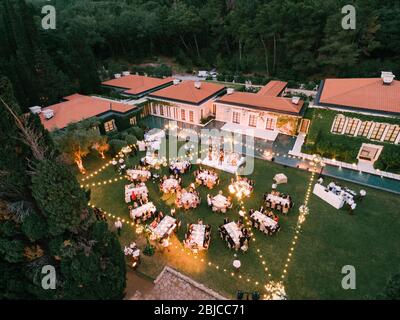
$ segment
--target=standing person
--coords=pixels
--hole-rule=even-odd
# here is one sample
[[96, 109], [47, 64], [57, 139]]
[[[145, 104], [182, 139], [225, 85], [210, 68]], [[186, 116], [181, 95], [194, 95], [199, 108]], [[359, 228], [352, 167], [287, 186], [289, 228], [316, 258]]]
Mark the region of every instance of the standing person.
[[119, 237], [121, 234], [122, 226], [122, 222], [119, 220], [117, 220], [114, 225], [115, 225], [115, 226], [116, 229]]

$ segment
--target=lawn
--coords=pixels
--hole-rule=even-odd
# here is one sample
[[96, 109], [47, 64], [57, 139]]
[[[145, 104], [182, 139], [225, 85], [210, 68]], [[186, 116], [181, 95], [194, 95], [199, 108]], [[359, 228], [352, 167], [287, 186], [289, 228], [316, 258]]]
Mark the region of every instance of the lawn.
[[[200, 207], [190, 211], [178, 211], [177, 215], [183, 223], [169, 251], [163, 251], [159, 247], [153, 257], [143, 256], [138, 271], [152, 278], [156, 277], [162, 269], [167, 264], [188, 275], [194, 279], [230, 298], [234, 298], [237, 290], [263, 292], [263, 285], [270, 280], [280, 280], [285, 268], [287, 271], [283, 280], [289, 299], [362, 299], [370, 296], [374, 297], [381, 292], [389, 276], [398, 270], [400, 255], [398, 248], [400, 221], [399, 217], [400, 197], [389, 193], [363, 187], [367, 192], [367, 198], [357, 206], [356, 215], [350, 215], [344, 210], [338, 211], [318, 198], [311, 196], [309, 204], [310, 212], [302, 226], [296, 245], [291, 245], [294, 238], [299, 206], [303, 203], [311, 173], [256, 159], [254, 173], [249, 177], [256, 181], [255, 190], [249, 199], [244, 200], [246, 210], [261, 207], [263, 193], [271, 190], [272, 178], [276, 173], [285, 172], [290, 182], [286, 185], [280, 185], [278, 190], [291, 195], [295, 203], [295, 208], [286, 216], [280, 217], [281, 231], [275, 236], [267, 236], [258, 231], [254, 231], [255, 240], [247, 253], [237, 253], [243, 265], [239, 273], [231, 275], [235, 252], [228, 249], [225, 242], [219, 238], [217, 227], [223, 222], [224, 215], [212, 212], [206, 205], [206, 193], [214, 195], [221, 189], [227, 195], [229, 182], [232, 175], [220, 171], [221, 184], [210, 191], [204, 187], [198, 187], [203, 201]], [[91, 187], [91, 203], [116, 216], [129, 220], [127, 205], [124, 201], [124, 185], [129, 182], [123, 179], [114, 182]], [[211, 245], [207, 252], [196, 256], [183, 249], [181, 243], [184, 237], [187, 223], [196, 222], [200, 216], [205, 223], [213, 225]], [[168, 213], [173, 204], [171, 199], [163, 198], [156, 184], [150, 181], [147, 183], [150, 198], [156, 205], [158, 209]], [[344, 265], [354, 265], [357, 273], [357, 290], [343, 290], [341, 286], [342, 277], [341, 270]], [[142, 235], [137, 235], [133, 226], [125, 224], [120, 239], [123, 246], [135, 240], [143, 250], [146, 243]], [[108, 166], [96, 175], [81, 184], [91, 184], [110, 180], [117, 176], [112, 166]], [[90, 174], [108, 162], [91, 155], [84, 162]], [[182, 178], [185, 187], [195, 180], [192, 173], [186, 173]], [[232, 220], [238, 218], [236, 205], [226, 215]], [[343, 184], [359, 192], [361, 187], [344, 181]], [[286, 261], [291, 251], [290, 262]], [[138, 162], [141, 155], [135, 157]]]
[[371, 143], [385, 146], [380, 158], [375, 164], [374, 168], [395, 173], [400, 173], [400, 164], [398, 160], [400, 156], [400, 147], [396, 145], [388, 143], [372, 140], [362, 137], [352, 137], [345, 135], [337, 135], [330, 132], [335, 116], [340, 113], [350, 117], [355, 117], [363, 121], [376, 121], [393, 124], [400, 124], [400, 118], [385, 118], [377, 119], [376, 117], [349, 113], [309, 108], [306, 112], [305, 117], [311, 120], [311, 124], [309, 130], [305, 143], [302, 148], [302, 152], [310, 154], [318, 154], [327, 158], [332, 158], [349, 163], [358, 163], [357, 157], [360, 149], [363, 143]]

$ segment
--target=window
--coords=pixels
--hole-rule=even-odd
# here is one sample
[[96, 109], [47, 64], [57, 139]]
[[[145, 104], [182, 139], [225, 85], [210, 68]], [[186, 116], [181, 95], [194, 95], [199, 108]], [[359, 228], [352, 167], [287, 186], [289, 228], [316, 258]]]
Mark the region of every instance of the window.
[[360, 128], [358, 132], [358, 134], [359, 136], [368, 137], [368, 135], [370, 131], [372, 124], [372, 122], [369, 122], [367, 121], [362, 123]]
[[400, 127], [396, 125], [391, 125], [385, 137], [385, 141], [393, 143], [395, 142], [400, 132]]
[[150, 114], [150, 107], [147, 103], [143, 109], [142, 113], [141, 114], [141, 118], [143, 118], [148, 115]]
[[275, 130], [276, 124], [276, 118], [267, 118], [266, 121], [266, 130], [273, 130], [271, 131]]
[[342, 133], [346, 118], [342, 115], [337, 115], [335, 118], [333, 126], [331, 131], [334, 133]]
[[164, 106], [162, 105], [159, 106], [160, 111], [160, 115], [163, 116], [164, 116]]
[[131, 117], [129, 121], [131, 125], [136, 125], [137, 124], [137, 120], [136, 116], [132, 116], [134, 117]]
[[213, 104], [212, 108], [212, 112], [215, 116], [216, 114], [216, 104]]
[[253, 114], [252, 113], [249, 117], [249, 126], [252, 127], [256, 127], [257, 125], [257, 116]]
[[177, 114], [177, 109], [175, 108], [173, 108], [173, 119], [177, 119], [176, 120], [178, 119]]
[[153, 112], [153, 114], [157, 114], [157, 107], [154, 103], [152, 106]]
[[232, 121], [232, 122], [236, 124], [240, 124], [240, 113], [238, 112], [233, 112]]
[[184, 109], [181, 109], [181, 120], [185, 121], [186, 120], [186, 116], [185, 111]]
[[360, 121], [357, 119], [349, 119], [344, 134], [350, 135], [354, 135]]
[[104, 125], [105, 131], [108, 132], [114, 131], [116, 130], [115, 121], [113, 120], [111, 120], [104, 123]]
[[381, 139], [384, 132], [387, 126], [386, 124], [379, 123], [375, 123], [375, 126], [372, 133], [371, 138], [371, 139], [375, 140], [379, 140]]
[[193, 111], [189, 111], [189, 120], [190, 122], [194, 122], [194, 112]]

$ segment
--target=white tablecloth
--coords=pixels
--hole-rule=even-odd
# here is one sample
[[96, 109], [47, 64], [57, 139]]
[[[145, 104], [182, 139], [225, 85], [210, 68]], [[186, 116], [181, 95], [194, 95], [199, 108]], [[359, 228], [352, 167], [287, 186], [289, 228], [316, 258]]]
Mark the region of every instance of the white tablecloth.
[[212, 205], [217, 208], [219, 209], [223, 209], [228, 207], [228, 202], [226, 197], [222, 195], [219, 194], [213, 198], [212, 201]]
[[190, 164], [188, 161], [175, 161], [177, 162], [173, 162], [170, 164], [170, 168], [173, 169], [171, 170], [178, 169], [179, 171], [186, 170]]
[[273, 202], [277, 204], [286, 205], [290, 205], [290, 203], [288, 199], [285, 199], [279, 196], [274, 195], [272, 194], [268, 194], [267, 199], [269, 201]]
[[125, 188], [125, 200], [127, 203], [131, 201], [131, 195], [133, 191], [136, 195], [147, 194], [148, 194], [148, 190], [146, 186], [145, 185], [137, 187], [136, 187], [133, 185], [126, 185]]
[[206, 225], [195, 224], [191, 226], [192, 229], [190, 235], [190, 240], [189, 240], [191, 244], [196, 244], [200, 247], [203, 247], [204, 244], [205, 234]]
[[202, 172], [198, 174], [196, 178], [200, 180], [206, 181], [206, 182], [210, 180], [211, 180], [214, 184], [217, 179], [217, 175], [208, 174], [204, 172]]
[[258, 211], [256, 211], [250, 216], [254, 219], [260, 223], [261, 223], [267, 228], [275, 229], [278, 225], [278, 223], [272, 219]]
[[149, 211], [154, 212], [156, 211], [156, 209], [155, 205], [151, 202], [149, 202], [142, 206], [131, 210], [130, 214], [131, 218], [137, 217], [141, 217], [143, 214], [144, 213]]
[[154, 166], [161, 161], [158, 160], [158, 159], [152, 156], [148, 155], [147, 155], [141, 160], [152, 166]]
[[198, 199], [198, 198], [195, 194], [188, 192], [181, 194], [180, 199], [181, 203], [185, 203], [189, 202], [191, 204], [197, 201]]
[[240, 237], [242, 237], [242, 233], [241, 231], [235, 222], [231, 222], [229, 223], [224, 225], [224, 227], [233, 241], [238, 247], [240, 244]]
[[170, 216], [165, 216], [161, 221], [155, 228], [149, 227], [152, 232], [159, 238], [161, 238], [170, 233], [176, 226], [176, 219], [175, 219]]
[[136, 180], [142, 177], [144, 177], [149, 178], [151, 174], [149, 171], [145, 170], [127, 170], [127, 175], [134, 180]]
[[172, 190], [172, 189], [176, 189], [179, 185], [179, 183], [176, 179], [172, 179], [170, 178], [165, 180], [162, 185], [163, 192], [168, 192]]

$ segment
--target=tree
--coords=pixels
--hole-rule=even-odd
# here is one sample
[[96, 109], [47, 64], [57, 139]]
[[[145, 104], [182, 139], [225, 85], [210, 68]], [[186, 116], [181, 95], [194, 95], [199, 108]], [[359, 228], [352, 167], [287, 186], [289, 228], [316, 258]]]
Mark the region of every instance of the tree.
[[397, 273], [392, 276], [388, 281], [383, 292], [377, 297], [378, 299], [391, 300], [400, 300], [400, 273]]
[[106, 152], [110, 149], [110, 145], [108, 143], [108, 139], [106, 136], [102, 136], [98, 138], [98, 139], [93, 145], [93, 149], [94, 149], [100, 154], [101, 158], [105, 159], [105, 152]]
[[[2, 146], [0, 155], [0, 298], [5, 299], [122, 299], [126, 281], [125, 277], [126, 269], [123, 252], [115, 234], [109, 231], [107, 223], [97, 221], [92, 210], [88, 205], [87, 193], [80, 187], [69, 167], [58, 161], [57, 154], [52, 143], [46, 144], [49, 138], [40, 122], [30, 116], [23, 116], [13, 96], [12, 87], [7, 79], [0, 77], [0, 130]], [[42, 267], [48, 265], [55, 267], [57, 280], [55, 290], [44, 290], [41, 285]]]
[[102, 137], [97, 129], [98, 124], [98, 120], [94, 118], [72, 124], [61, 131], [56, 131], [54, 134], [54, 140], [58, 149], [71, 161], [77, 165], [83, 175], [86, 171], [83, 164], [83, 160], [95, 146], [101, 146], [101, 150], [105, 149], [104, 141], [104, 137]]

